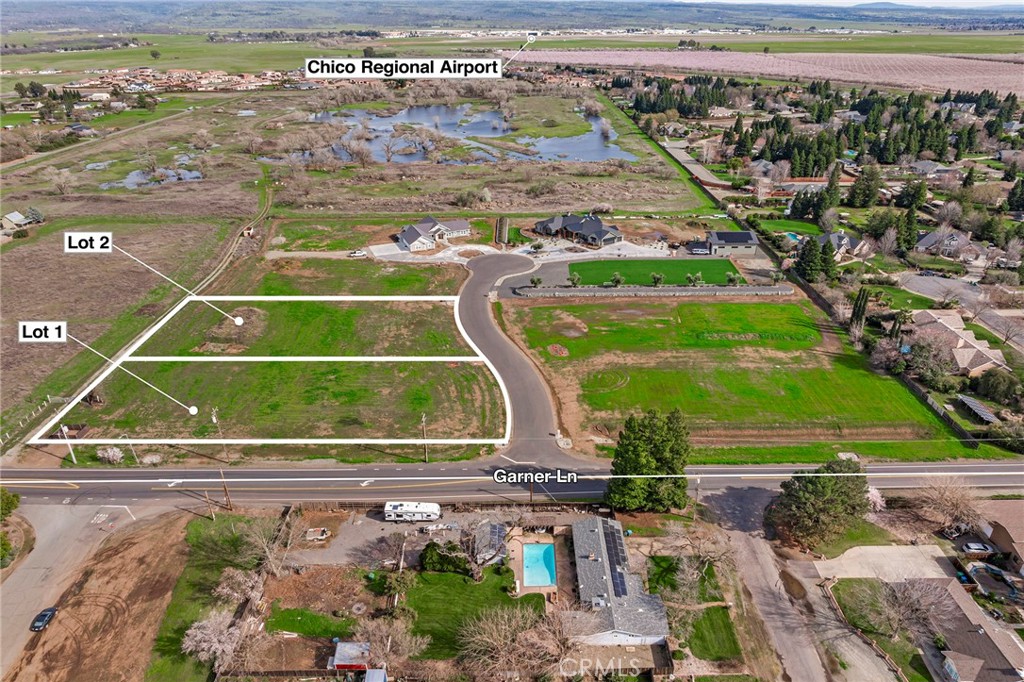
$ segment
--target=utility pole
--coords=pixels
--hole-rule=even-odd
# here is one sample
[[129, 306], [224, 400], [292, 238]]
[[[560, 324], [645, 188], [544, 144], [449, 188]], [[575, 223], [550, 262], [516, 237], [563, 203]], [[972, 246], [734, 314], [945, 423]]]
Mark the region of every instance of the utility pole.
[[[140, 461], [138, 457], [134, 447], [130, 439], [127, 443], [131, 451], [136, 463], [136, 466], [140, 466]], [[123, 434], [119, 437], [126, 440], [127, 434]]]
[[212, 520], [216, 521], [216, 515], [211, 501], [209, 495], [208, 491], [204, 491], [205, 499], [207, 503], [209, 512]]
[[78, 465], [77, 459], [70, 441], [68, 434], [68, 427], [61, 423], [60, 428], [61, 434], [63, 435], [69, 449], [70, 455], [74, 464]]
[[530, 503], [532, 504], [534, 501], [534, 483], [531, 479], [530, 484]]
[[228, 489], [224, 475], [223, 470], [224, 469], [220, 469], [220, 475], [222, 480], [223, 490], [225, 497], [226, 504], [228, 511], [233, 511], [233, 506]]
[[[223, 441], [223, 435], [222, 428], [217, 416], [218, 408], [212, 408], [212, 413], [211, 417], [214, 424], [217, 425], [218, 429], [219, 438]], [[226, 462], [228, 459], [226, 444], [222, 442], [223, 453], [223, 457]]]
[[[421, 421], [422, 437], [426, 442], [426, 414], [422, 412], [421, 417]], [[425, 442], [423, 443], [424, 451], [424, 461], [425, 463], [429, 462], [428, 451], [428, 444]]]

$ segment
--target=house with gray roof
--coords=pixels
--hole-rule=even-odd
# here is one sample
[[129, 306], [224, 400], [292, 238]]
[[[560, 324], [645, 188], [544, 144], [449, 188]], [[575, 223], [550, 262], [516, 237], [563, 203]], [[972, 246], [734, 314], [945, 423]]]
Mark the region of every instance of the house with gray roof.
[[808, 239], [813, 238], [817, 240], [819, 247], [823, 247], [827, 240], [831, 243], [835, 254], [834, 258], [836, 262], [840, 262], [845, 256], [855, 257], [859, 257], [868, 253], [870, 249], [866, 242], [848, 234], [840, 228], [839, 230], [825, 234], [813, 237], [809, 236], [804, 236], [800, 242], [801, 246]]
[[404, 226], [397, 236], [398, 241], [401, 246], [413, 252], [433, 249], [440, 244], [446, 244], [449, 239], [457, 237], [465, 237], [470, 235], [470, 223], [464, 219], [458, 219], [441, 222], [432, 216], [428, 216], [417, 223]]
[[660, 597], [645, 592], [642, 577], [629, 571], [622, 526], [615, 520], [592, 516], [572, 524], [573, 551], [576, 568], [579, 601], [590, 613], [573, 615], [570, 611], [568, 618], [576, 617], [587, 624], [586, 629], [574, 637], [581, 644], [595, 646], [664, 646], [669, 630], [665, 606]]
[[711, 255], [728, 256], [749, 256], [756, 255], [759, 241], [755, 233], [751, 231], [709, 231], [706, 238], [710, 248]]
[[615, 226], [605, 225], [600, 217], [590, 214], [581, 216], [579, 215], [567, 214], [552, 217], [535, 223], [534, 231], [539, 234], [547, 236], [557, 236], [590, 246], [600, 247], [624, 241], [623, 236]]

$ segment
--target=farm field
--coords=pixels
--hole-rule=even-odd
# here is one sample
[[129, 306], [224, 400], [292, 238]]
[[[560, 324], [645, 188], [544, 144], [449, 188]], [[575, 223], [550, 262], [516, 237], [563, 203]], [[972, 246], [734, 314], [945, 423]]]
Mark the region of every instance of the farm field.
[[456, 328], [453, 304], [448, 302], [397, 302], [263, 301], [245, 302], [219, 301], [212, 303], [232, 317], [243, 317], [244, 324], [239, 326], [202, 302], [194, 301], [188, 304], [151, 338], [136, 351], [134, 355], [153, 356], [207, 355], [218, 356], [298, 356], [475, 355]]
[[[79, 403], [68, 413], [65, 422], [90, 424], [90, 438], [129, 436], [164, 439], [185, 438], [325, 439], [330, 438], [415, 438], [421, 436], [421, 416], [425, 413], [427, 438], [498, 438], [503, 435], [504, 407], [497, 383], [482, 363], [417, 362], [413, 363], [299, 362], [129, 362], [124, 366], [188, 406], [197, 406], [199, 413], [191, 416], [186, 410], [123, 371], [117, 371], [96, 388], [105, 404], [90, 407]], [[218, 409], [218, 423], [211, 421], [212, 409]]]
[[624, 279], [626, 285], [648, 285], [652, 283], [652, 272], [665, 275], [665, 284], [676, 285], [688, 284], [687, 276], [701, 274], [704, 282], [708, 284], [727, 284], [727, 273], [739, 277], [738, 271], [729, 259], [678, 259], [597, 261], [574, 262], [569, 265], [570, 273], [578, 273], [581, 277], [581, 285], [600, 285], [608, 282], [617, 271]]
[[1014, 62], [995, 59], [979, 62], [975, 59], [925, 54], [901, 54], [897, 57], [886, 54], [801, 53], [782, 56], [769, 53], [697, 51], [607, 50], [573, 51], [551, 49], [525, 51], [519, 58], [523, 62], [590, 65], [603, 67], [670, 68], [784, 79], [829, 79], [841, 83], [856, 82], [941, 92], [952, 87], [953, 91], [986, 88], [1001, 92], [1024, 92], [1019, 76], [1020, 65]]
[[623, 301], [602, 305], [504, 306], [505, 319], [523, 344], [540, 360], [541, 367], [562, 400], [562, 416], [577, 443], [592, 443], [617, 432], [625, 415], [652, 408], [684, 411], [697, 446], [696, 459], [702, 462], [811, 462], [826, 459], [847, 442], [869, 457], [900, 459], [994, 455], [994, 449], [968, 450], [956, 441], [944, 425], [897, 380], [870, 371], [866, 360], [835, 335], [807, 300], [783, 302], [700, 302], [643, 304]]

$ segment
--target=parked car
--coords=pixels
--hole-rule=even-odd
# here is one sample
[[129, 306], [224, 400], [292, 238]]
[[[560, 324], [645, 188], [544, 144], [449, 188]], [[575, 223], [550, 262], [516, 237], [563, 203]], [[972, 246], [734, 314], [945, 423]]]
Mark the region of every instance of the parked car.
[[942, 535], [948, 539], [952, 540], [969, 532], [970, 528], [967, 524], [959, 523], [945, 528], [941, 531]]
[[40, 612], [33, 621], [29, 629], [34, 632], [39, 632], [46, 629], [58, 611], [57, 607], [50, 607]]
[[710, 251], [705, 248], [701, 248], [693, 248], [689, 249], [690, 253], [694, 255], [709, 255]]
[[973, 542], [968, 542], [963, 545], [962, 550], [964, 554], [993, 554], [997, 551], [993, 547], [985, 543]]
[[364, 258], [368, 256], [367, 252], [363, 250], [354, 250], [347, 255], [351, 258]]

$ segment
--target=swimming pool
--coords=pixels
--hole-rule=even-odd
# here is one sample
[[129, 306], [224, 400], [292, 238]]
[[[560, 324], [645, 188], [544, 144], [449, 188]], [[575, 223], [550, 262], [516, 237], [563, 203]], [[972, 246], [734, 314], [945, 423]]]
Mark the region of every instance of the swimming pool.
[[556, 585], [555, 560], [554, 545], [546, 543], [523, 544], [523, 582], [525, 587], [544, 587]]

